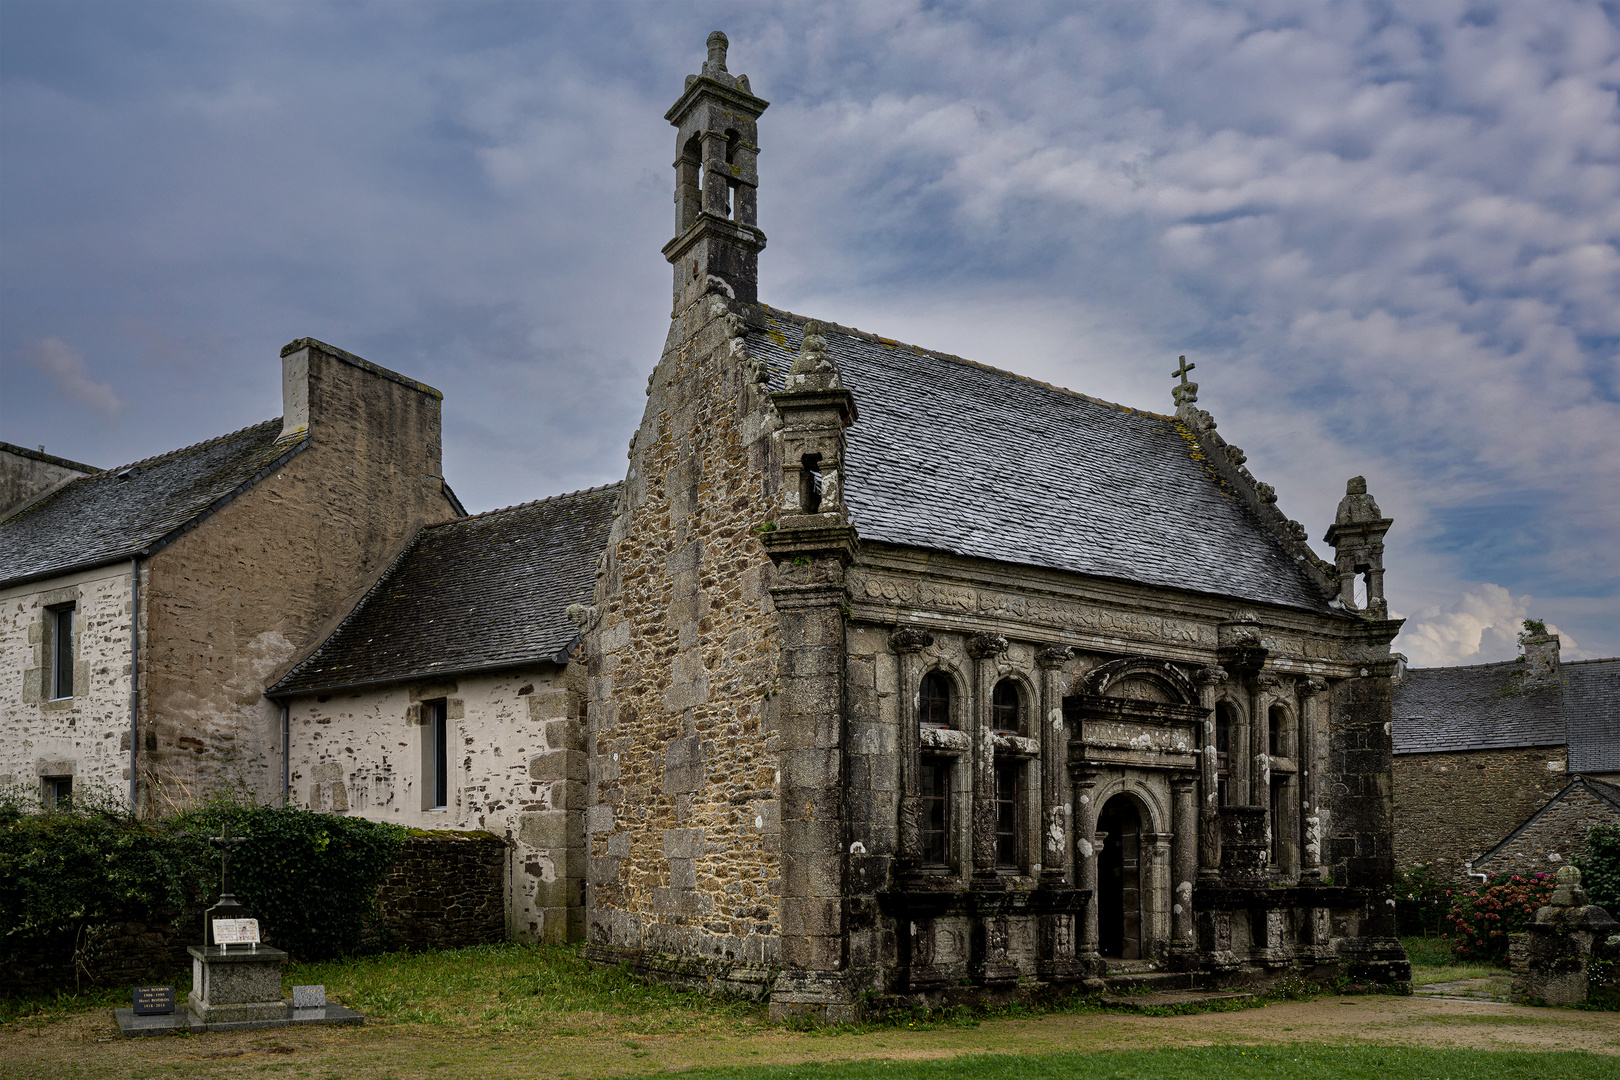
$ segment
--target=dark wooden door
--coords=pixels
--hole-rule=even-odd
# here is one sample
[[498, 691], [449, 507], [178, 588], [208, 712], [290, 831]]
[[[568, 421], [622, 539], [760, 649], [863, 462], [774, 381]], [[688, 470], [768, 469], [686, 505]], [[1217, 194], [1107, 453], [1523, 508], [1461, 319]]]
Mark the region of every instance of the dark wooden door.
[[1138, 960], [1142, 954], [1140, 817], [1133, 800], [1121, 794], [1109, 800], [1099, 815], [1097, 831], [1105, 835], [1098, 857], [1098, 918], [1099, 950], [1103, 956]]

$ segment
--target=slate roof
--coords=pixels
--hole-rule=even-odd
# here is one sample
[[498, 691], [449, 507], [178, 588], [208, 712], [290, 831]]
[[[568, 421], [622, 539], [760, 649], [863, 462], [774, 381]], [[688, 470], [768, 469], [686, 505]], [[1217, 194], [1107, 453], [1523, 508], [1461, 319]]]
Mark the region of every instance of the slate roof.
[[1527, 690], [1520, 687], [1524, 665], [1517, 661], [1490, 664], [1440, 668], [1408, 669], [1396, 686], [1393, 713], [1395, 754], [1556, 745], [1566, 741], [1561, 687], [1551, 684]]
[[150, 553], [192, 526], [308, 445], [307, 439], [280, 440], [281, 420], [277, 418], [213, 439], [125, 466], [82, 477], [0, 522], [0, 584], [50, 576]]
[[267, 692], [275, 696], [368, 685], [544, 661], [564, 663], [579, 634], [565, 613], [568, 605], [589, 602], [594, 591], [594, 566], [605, 545], [620, 484], [613, 484], [425, 527], [331, 636]]
[[[1244, 502], [1194, 459], [1197, 447], [1179, 420], [1127, 408], [967, 361], [825, 323], [829, 352], [855, 398], [860, 419], [848, 429], [844, 488], [852, 520], [863, 539], [1326, 612], [1327, 599]], [[749, 327], [749, 353], [768, 362], [772, 390], [780, 390], [802, 339], [803, 317], [760, 305], [767, 325]]]
[[1566, 663], [1561, 666], [1565, 682], [1564, 708], [1569, 747], [1569, 771], [1574, 772], [1620, 772], [1620, 657]]

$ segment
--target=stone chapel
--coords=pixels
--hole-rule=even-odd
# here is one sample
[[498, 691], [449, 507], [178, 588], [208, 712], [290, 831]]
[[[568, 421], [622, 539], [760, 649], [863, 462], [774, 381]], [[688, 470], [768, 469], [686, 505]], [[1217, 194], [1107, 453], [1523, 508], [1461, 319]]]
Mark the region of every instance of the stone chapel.
[[673, 313], [588, 606], [578, 611], [588, 672], [585, 913], [588, 955], [673, 982], [768, 995], [773, 1015], [848, 1020], [872, 1003], [935, 1003], [1079, 984], [1150, 964], [1203, 986], [1263, 982], [1290, 975], [1406, 986], [1410, 967], [1393, 933], [1390, 644], [1400, 627], [1383, 600], [1382, 539], [1390, 524], [1357, 476], [1325, 534], [1337, 562], [1321, 560], [1197, 401], [1183, 361], [1173, 415], [1114, 404], [971, 362], [771, 307], [758, 300], [758, 121], [768, 104], [727, 67], [727, 39], [719, 32], [667, 116], [676, 129]]

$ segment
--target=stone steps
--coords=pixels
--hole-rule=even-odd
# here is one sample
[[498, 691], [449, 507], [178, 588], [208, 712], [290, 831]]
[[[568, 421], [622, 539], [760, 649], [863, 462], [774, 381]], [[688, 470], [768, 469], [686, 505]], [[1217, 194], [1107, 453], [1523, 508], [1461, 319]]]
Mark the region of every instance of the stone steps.
[[1192, 990], [1195, 984], [1195, 977], [1192, 973], [1178, 972], [1165, 972], [1146, 967], [1131, 969], [1111, 963], [1107, 974], [1104, 978], [1104, 983], [1108, 991], [1115, 994], [1128, 993], [1133, 994]]
[[1198, 990], [1160, 990], [1147, 993], [1134, 993], [1125, 995], [1113, 994], [1103, 996], [1099, 1001], [1106, 1007], [1134, 1011], [1177, 1006], [1205, 1005], [1213, 1002], [1253, 1000], [1256, 995], [1250, 992]]

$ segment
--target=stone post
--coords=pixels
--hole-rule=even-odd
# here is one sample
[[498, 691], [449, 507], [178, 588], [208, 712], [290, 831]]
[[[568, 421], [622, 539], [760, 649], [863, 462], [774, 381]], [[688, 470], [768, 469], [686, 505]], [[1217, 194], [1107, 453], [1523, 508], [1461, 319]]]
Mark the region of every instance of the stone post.
[[890, 637], [890, 647], [896, 653], [899, 697], [897, 712], [899, 718], [900, 774], [899, 869], [902, 874], [915, 873], [921, 862], [922, 846], [921, 841], [922, 813], [919, 783], [921, 760], [917, 699], [921, 676], [920, 651], [934, 644], [932, 634], [924, 630], [909, 627], [896, 630]]
[[1220, 687], [1230, 677], [1222, 667], [1211, 665], [1199, 669], [1194, 676], [1199, 690], [1200, 706], [1206, 710], [1200, 760], [1201, 804], [1198, 809], [1198, 875], [1201, 880], [1212, 883], [1220, 879], [1220, 846], [1218, 756], [1216, 745], [1216, 696]]
[[1323, 818], [1318, 781], [1322, 721], [1319, 714], [1321, 697], [1328, 687], [1326, 681], [1314, 675], [1298, 682], [1300, 713], [1298, 759], [1298, 789], [1301, 808], [1300, 879], [1301, 883], [1319, 883], [1323, 880], [1322, 857]]
[[1042, 674], [1041, 729], [1042, 827], [1041, 884], [1049, 888], [1061, 886], [1067, 877], [1065, 869], [1068, 827], [1065, 792], [1067, 746], [1062, 706], [1063, 686], [1063, 666], [1072, 656], [1071, 648], [1064, 646], [1050, 646], [1037, 651], [1036, 660]]
[[1268, 862], [1275, 863], [1277, 854], [1277, 839], [1271, 835], [1271, 811], [1269, 734], [1270, 726], [1269, 707], [1279, 687], [1279, 678], [1273, 673], [1264, 671], [1256, 675], [1251, 685], [1250, 703], [1251, 721], [1251, 778], [1249, 792], [1249, 805], [1266, 809], [1266, 835], [1268, 846]]
[[1099, 936], [1097, 906], [1099, 839], [1096, 829], [1098, 809], [1093, 803], [1092, 795], [1101, 774], [1092, 767], [1076, 767], [1071, 763], [1070, 770], [1073, 787], [1073, 828], [1076, 848], [1075, 865], [1080, 888], [1089, 892], [1077, 950], [1081, 960], [1094, 964], [1098, 959]]
[[[849, 980], [844, 805], [845, 612], [851, 599], [845, 575], [859, 545], [842, 500], [841, 467], [845, 427], [856, 419], [854, 402], [826, 351], [822, 327], [810, 322], [787, 380], [788, 389], [771, 395], [782, 421], [782, 515], [760, 539], [775, 568], [770, 593], [778, 620], [781, 681], [778, 754], [781, 819], [781, 973], [771, 994], [771, 1016], [778, 1019], [800, 1016], [823, 1022], [845, 1022], [857, 1018], [856, 989]], [[801, 484], [805, 462], [820, 462], [821, 489]]]
[[992, 693], [998, 674], [998, 661], [1008, 648], [1008, 641], [1000, 635], [982, 632], [969, 640], [968, 651], [975, 661], [973, 696], [969, 706], [973, 795], [972, 840], [973, 887], [981, 889], [1001, 888], [1002, 882], [996, 871], [996, 829], [994, 729], [989, 716]]
[[1194, 947], [1194, 931], [1192, 895], [1198, 868], [1199, 845], [1197, 841], [1198, 817], [1196, 802], [1197, 775], [1191, 773], [1179, 774], [1172, 776], [1173, 842], [1171, 874], [1171, 950], [1190, 952]]

